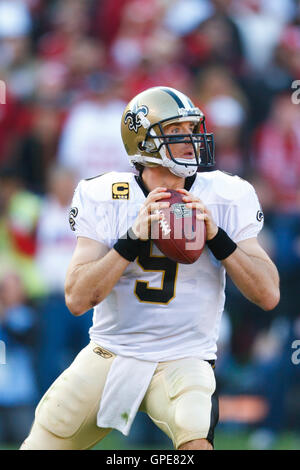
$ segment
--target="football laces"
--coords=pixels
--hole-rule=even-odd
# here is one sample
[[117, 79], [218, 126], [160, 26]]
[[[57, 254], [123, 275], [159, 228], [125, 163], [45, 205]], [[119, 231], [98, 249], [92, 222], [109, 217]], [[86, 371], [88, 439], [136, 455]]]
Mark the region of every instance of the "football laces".
[[160, 210], [157, 209], [155, 212], [155, 214], [161, 214], [163, 218], [159, 219], [158, 223], [161, 229], [164, 236], [167, 236], [171, 231], [171, 229], [165, 217], [164, 213]]

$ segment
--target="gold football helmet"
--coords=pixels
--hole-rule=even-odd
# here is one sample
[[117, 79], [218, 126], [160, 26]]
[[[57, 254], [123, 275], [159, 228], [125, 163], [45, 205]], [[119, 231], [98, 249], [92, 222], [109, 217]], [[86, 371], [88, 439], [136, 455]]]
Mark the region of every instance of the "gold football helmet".
[[[206, 132], [205, 117], [199, 108], [195, 107], [188, 97], [174, 88], [160, 86], [145, 90], [132, 99], [124, 110], [121, 125], [121, 131], [123, 142], [131, 163], [146, 166], [156, 166], [161, 165], [166, 167], [177, 176], [184, 177], [193, 175], [199, 166], [209, 167], [214, 165], [214, 141], [213, 134]], [[194, 159], [190, 161], [175, 159], [172, 154], [169, 144], [177, 143], [191, 143], [194, 150]], [[192, 134], [164, 134], [164, 127], [172, 123], [190, 121], [195, 124]]]

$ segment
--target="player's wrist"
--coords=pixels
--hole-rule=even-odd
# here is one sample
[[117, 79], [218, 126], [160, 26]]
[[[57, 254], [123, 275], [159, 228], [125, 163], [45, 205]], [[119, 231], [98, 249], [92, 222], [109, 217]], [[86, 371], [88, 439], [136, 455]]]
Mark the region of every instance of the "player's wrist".
[[130, 227], [128, 231], [130, 236], [132, 239], [143, 240], [143, 239], [141, 231], [141, 226], [140, 224], [135, 222], [132, 227]]
[[214, 224], [213, 223], [213, 227], [210, 227], [206, 226], [206, 241], [210, 241], [211, 240], [217, 235], [219, 227]]
[[131, 227], [130, 227], [126, 233], [121, 237], [118, 240], [113, 247], [122, 257], [131, 262], [132, 262], [136, 259], [140, 252], [141, 247], [144, 242], [140, 240]]
[[228, 235], [222, 228], [218, 227], [218, 231], [214, 237], [206, 242], [207, 246], [211, 251], [215, 258], [221, 261], [229, 257], [236, 249], [237, 245]]

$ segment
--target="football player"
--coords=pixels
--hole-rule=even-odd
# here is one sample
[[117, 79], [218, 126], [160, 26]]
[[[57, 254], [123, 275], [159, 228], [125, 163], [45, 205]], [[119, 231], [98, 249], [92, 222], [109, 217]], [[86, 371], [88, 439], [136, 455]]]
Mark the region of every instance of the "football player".
[[[214, 163], [214, 136], [206, 131], [204, 114], [182, 93], [174, 89], [160, 86], [148, 89], [132, 99], [124, 111], [121, 124], [122, 138], [131, 163], [135, 165], [140, 174], [112, 172], [80, 182], [75, 192], [70, 217], [71, 228], [77, 237], [77, 245], [66, 277], [65, 290], [66, 303], [73, 315], [78, 316], [94, 307], [93, 324], [90, 330], [90, 344], [80, 352], [71, 365], [53, 384], [39, 403], [31, 431], [21, 449], [87, 449], [92, 447], [114, 428], [127, 435], [137, 411], [144, 411], [172, 441], [175, 449], [212, 449], [215, 424], [218, 420], [218, 404], [214, 371], [220, 322], [225, 300], [224, 293], [226, 271], [243, 295], [266, 311], [273, 309], [279, 301], [279, 280], [276, 268], [256, 239], [262, 227], [263, 216], [255, 190], [243, 179], [218, 171], [196, 172], [200, 166], [211, 167]], [[170, 204], [161, 200], [169, 196], [168, 189], [174, 189], [181, 192], [188, 207], [197, 209], [198, 218], [204, 219], [206, 227], [206, 246], [199, 259], [190, 265], [176, 263], [162, 254], [150, 239], [151, 223], [160, 219], [160, 209]]]

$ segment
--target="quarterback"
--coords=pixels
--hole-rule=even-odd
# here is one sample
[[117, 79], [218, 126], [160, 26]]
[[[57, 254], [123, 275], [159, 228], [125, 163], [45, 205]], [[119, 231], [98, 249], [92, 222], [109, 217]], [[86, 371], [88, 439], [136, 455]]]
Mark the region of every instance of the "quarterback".
[[[214, 371], [220, 322], [224, 304], [225, 277], [227, 273], [245, 297], [265, 310], [272, 310], [279, 302], [279, 278], [276, 268], [256, 238], [263, 225], [263, 214], [254, 188], [246, 181], [219, 171], [196, 172], [200, 166], [209, 167], [214, 164], [214, 136], [207, 132], [203, 113], [182, 93], [169, 87], [153, 87], [131, 99], [123, 114], [121, 124], [122, 139], [130, 161], [138, 171], [131, 173], [112, 172], [90, 179], [80, 181], [74, 195], [70, 216], [70, 226], [77, 238], [77, 244], [66, 276], [65, 291], [66, 304], [73, 315], [78, 316], [94, 307], [93, 324], [90, 330], [90, 342], [52, 385], [38, 404], [32, 429], [20, 449], [89, 449], [115, 428], [127, 436], [137, 411], [144, 411], [172, 441], [175, 449], [186, 450], [213, 449], [214, 427], [218, 420], [218, 404]], [[180, 190], [187, 206], [196, 209], [198, 218], [204, 220], [206, 228], [206, 244], [200, 258], [192, 264], [180, 264], [164, 256], [151, 241], [151, 224], [161, 218], [160, 209], [168, 206], [169, 189]]]

